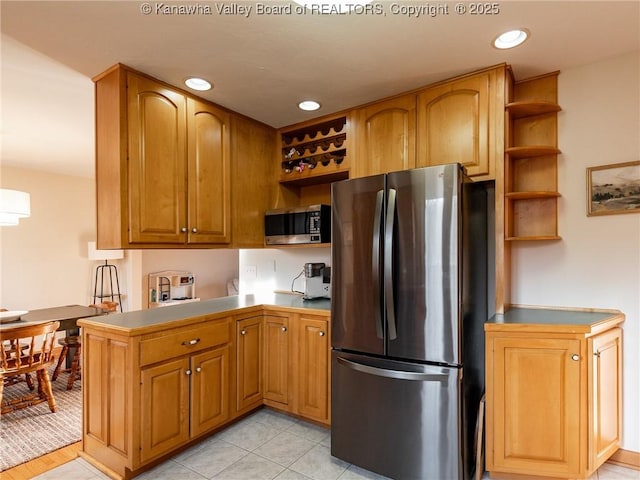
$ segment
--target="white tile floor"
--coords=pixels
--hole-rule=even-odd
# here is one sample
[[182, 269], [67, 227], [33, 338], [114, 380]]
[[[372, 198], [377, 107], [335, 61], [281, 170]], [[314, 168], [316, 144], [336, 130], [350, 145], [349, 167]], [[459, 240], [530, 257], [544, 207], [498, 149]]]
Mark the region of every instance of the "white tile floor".
[[[381, 480], [385, 478], [330, 456], [330, 430], [266, 409], [257, 412], [136, 478], [142, 480], [201, 480], [205, 479], [226, 480], [355, 480], [364, 479]], [[109, 478], [82, 459], [77, 459], [36, 477], [37, 480], [105, 480]], [[640, 480], [640, 472], [606, 464], [589, 480]]]

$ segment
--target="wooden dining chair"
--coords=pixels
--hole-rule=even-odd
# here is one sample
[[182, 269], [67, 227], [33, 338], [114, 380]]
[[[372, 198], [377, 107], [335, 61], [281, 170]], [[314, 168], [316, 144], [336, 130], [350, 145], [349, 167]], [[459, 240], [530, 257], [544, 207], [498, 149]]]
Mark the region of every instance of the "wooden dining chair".
[[[4, 414], [46, 401], [51, 412], [57, 412], [56, 404], [47, 368], [53, 365], [55, 359], [53, 353], [55, 333], [59, 326], [59, 322], [55, 321], [40, 324], [16, 327], [0, 330], [0, 412]], [[5, 381], [22, 375], [35, 373], [37, 380], [37, 391], [28, 393], [18, 398], [7, 401], [3, 400]], [[16, 345], [23, 346], [16, 349]]]

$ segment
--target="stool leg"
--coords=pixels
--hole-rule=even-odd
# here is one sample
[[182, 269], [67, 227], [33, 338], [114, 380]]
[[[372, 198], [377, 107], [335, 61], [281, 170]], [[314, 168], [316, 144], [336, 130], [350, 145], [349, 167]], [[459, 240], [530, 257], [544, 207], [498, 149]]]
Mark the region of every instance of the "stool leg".
[[70, 371], [70, 373], [67, 385], [67, 390], [72, 390], [74, 382], [79, 371], [80, 365], [80, 352], [81, 348], [79, 344], [75, 350]]
[[63, 346], [63, 347], [55, 369], [53, 374], [51, 380], [54, 381], [56, 380], [59, 374], [63, 363], [65, 358], [68, 351], [68, 346]]
[[26, 373], [25, 376], [25, 380], [29, 389], [33, 391], [35, 387], [34, 386], [33, 380], [31, 377], [30, 373]]

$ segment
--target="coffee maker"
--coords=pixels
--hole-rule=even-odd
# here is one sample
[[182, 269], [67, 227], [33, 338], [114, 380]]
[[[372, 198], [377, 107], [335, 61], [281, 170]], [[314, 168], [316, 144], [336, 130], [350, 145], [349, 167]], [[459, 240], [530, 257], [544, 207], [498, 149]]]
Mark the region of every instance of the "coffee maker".
[[323, 298], [330, 298], [330, 283], [331, 267], [326, 267], [325, 263], [307, 263], [304, 265], [305, 281], [305, 291], [303, 295], [303, 299], [307, 300]]

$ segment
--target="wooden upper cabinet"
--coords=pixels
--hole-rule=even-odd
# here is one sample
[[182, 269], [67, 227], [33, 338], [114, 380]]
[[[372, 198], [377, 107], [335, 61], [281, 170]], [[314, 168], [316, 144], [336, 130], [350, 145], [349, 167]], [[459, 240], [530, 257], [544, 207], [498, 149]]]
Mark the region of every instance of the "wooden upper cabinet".
[[411, 94], [367, 106], [356, 111], [355, 117], [356, 127], [356, 155], [355, 176], [359, 177], [415, 168], [416, 107], [416, 96]]
[[230, 239], [230, 150], [229, 132], [230, 115], [226, 112], [206, 103], [190, 98], [187, 103], [188, 123], [188, 233], [188, 243], [228, 243]]
[[117, 65], [95, 79], [96, 92], [96, 171], [98, 248], [116, 248], [175, 247], [228, 244], [231, 238], [230, 201], [230, 114], [226, 111], [145, 75]]
[[128, 191], [129, 199], [129, 242], [134, 243], [179, 243], [184, 241], [184, 233], [180, 231], [186, 224], [186, 184], [185, 180], [186, 166], [186, 100], [184, 96], [172, 91], [149, 79], [129, 73], [127, 77], [128, 97], [129, 179]]
[[418, 151], [416, 166], [420, 167], [460, 162], [466, 169], [468, 175], [479, 180], [494, 179], [497, 160], [503, 156], [504, 122], [504, 88], [505, 66], [500, 66], [425, 89], [418, 94], [417, 107], [417, 145]]

